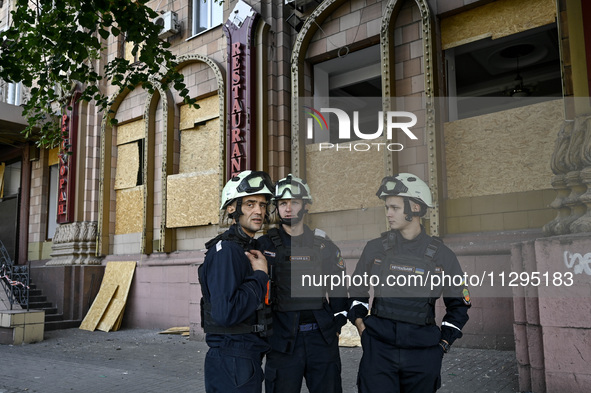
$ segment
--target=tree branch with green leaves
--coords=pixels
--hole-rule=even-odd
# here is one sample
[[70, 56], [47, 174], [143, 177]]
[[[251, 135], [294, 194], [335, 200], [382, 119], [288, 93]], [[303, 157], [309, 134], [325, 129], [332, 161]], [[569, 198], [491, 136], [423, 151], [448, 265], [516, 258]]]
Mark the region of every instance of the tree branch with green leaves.
[[[16, 83], [20, 82], [30, 89], [30, 95], [23, 105], [23, 115], [29, 123], [23, 132], [27, 138], [35, 140], [40, 147], [55, 147], [61, 139], [59, 117], [71, 102], [71, 94], [75, 86], [79, 86], [82, 100], [95, 102], [96, 106], [105, 114], [110, 104], [106, 91], [108, 85], [132, 90], [140, 85], [150, 92], [154, 91], [154, 82], [160, 83], [163, 88], [175, 87], [186, 104], [197, 106], [185, 86], [182, 74], [177, 70], [176, 57], [168, 50], [171, 44], [158, 38], [161, 28], [152, 21], [159, 14], [146, 5], [148, 0], [15, 0], [8, 29], [0, 33], [0, 80]], [[113, 48], [106, 45], [124, 37], [126, 45], [132, 45], [132, 54], [137, 57], [138, 62], [130, 62], [120, 53], [107, 53]]]

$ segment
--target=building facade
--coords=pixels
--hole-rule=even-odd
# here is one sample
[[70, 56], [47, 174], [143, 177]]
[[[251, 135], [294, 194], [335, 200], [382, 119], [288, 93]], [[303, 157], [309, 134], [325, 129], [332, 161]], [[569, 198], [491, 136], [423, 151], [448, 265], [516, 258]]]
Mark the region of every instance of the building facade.
[[[440, 236], [457, 254], [466, 273], [483, 279], [472, 288], [473, 304], [460, 346], [517, 350], [522, 389], [572, 387], [591, 376], [583, 367], [565, 371], [569, 358], [555, 359], [551, 352], [556, 338], [572, 335], [589, 344], [591, 321], [578, 315], [547, 315], [559, 306], [527, 285], [509, 286], [510, 272], [573, 273], [579, 300], [565, 302], [589, 311], [589, 264], [566, 256], [586, 255], [591, 222], [589, 188], [591, 165], [588, 124], [591, 59], [591, 7], [580, 0], [321, 0], [160, 1], [148, 3], [161, 14], [162, 38], [169, 41], [192, 98], [197, 98], [200, 109], [188, 108], [174, 89], [149, 92], [140, 86], [123, 92], [106, 85], [116, 126], [106, 121], [91, 103], [78, 103], [63, 121], [77, 141], [68, 165], [68, 189], [62, 189], [59, 150], [40, 150], [17, 134], [25, 121], [13, 118], [14, 109], [27, 93], [8, 83], [0, 88], [0, 158], [4, 191], [0, 204], [1, 239], [18, 263], [32, 262], [32, 276], [70, 320], [81, 320], [98, 288], [97, 283], [107, 262], [138, 261], [123, 323], [128, 327], [163, 328], [190, 324], [193, 337], [201, 337], [197, 267], [203, 260], [205, 243], [226, 226], [219, 212], [221, 188], [233, 173], [247, 169], [267, 170], [275, 181], [291, 173], [308, 180], [315, 199], [310, 209], [309, 225], [321, 227], [341, 247], [351, 273], [365, 243], [387, 229], [381, 202], [374, 195], [382, 176], [411, 171], [429, 183], [436, 203], [424, 223], [430, 233]], [[133, 61], [131, 51], [120, 38], [110, 38], [106, 60], [122, 55]], [[344, 125], [334, 108], [355, 110], [353, 137], [343, 139]], [[0, 12], [7, 13], [12, 2], [5, 1]]]

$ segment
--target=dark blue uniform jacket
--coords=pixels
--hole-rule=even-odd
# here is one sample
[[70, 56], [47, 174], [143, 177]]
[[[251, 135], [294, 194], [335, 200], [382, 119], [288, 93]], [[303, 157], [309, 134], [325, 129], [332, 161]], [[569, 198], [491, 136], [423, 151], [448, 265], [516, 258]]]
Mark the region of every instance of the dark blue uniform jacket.
[[[230, 240], [220, 241], [213, 245], [207, 251], [203, 265], [199, 269], [199, 280], [201, 284], [202, 295], [212, 304], [212, 317], [217, 324], [227, 327], [235, 325], [255, 315], [257, 307], [263, 302], [269, 277], [264, 271], [253, 271], [249, 260], [245, 254], [245, 250], [255, 248], [256, 240], [252, 239], [248, 244]], [[211, 347], [228, 347], [257, 352], [266, 352], [269, 348], [268, 343], [257, 334], [253, 333], [245, 334], [206, 334], [206, 342]], [[233, 226], [228, 229], [227, 233], [233, 236], [237, 229]]]
[[[462, 336], [461, 330], [468, 320], [469, 299], [461, 297], [446, 297], [444, 292], [444, 302], [446, 309], [441, 329], [435, 325], [423, 326], [388, 319], [370, 315], [366, 317], [369, 310], [359, 303], [349, 310], [348, 316], [352, 323], [358, 318], [363, 318], [368, 333], [377, 338], [402, 348], [418, 348], [438, 345], [440, 339], [445, 339], [451, 344], [456, 339]], [[432, 239], [422, 227], [421, 233], [414, 239], [410, 240], [404, 239], [400, 233], [394, 230], [395, 235], [394, 252], [398, 255], [411, 255], [419, 257], [424, 256], [426, 250]], [[371, 274], [371, 270], [375, 260], [386, 260], [382, 238], [377, 238], [368, 242], [363, 251], [355, 270], [354, 275]], [[435, 264], [441, 266], [446, 275], [463, 275], [462, 271], [456, 256], [447, 246], [440, 244], [433, 260]], [[350, 305], [355, 301], [369, 303], [369, 286], [351, 286], [349, 289]], [[446, 326], [446, 323], [454, 326]]]
[[[318, 325], [325, 340], [330, 344], [337, 339], [337, 334], [348, 319], [342, 314], [334, 315], [346, 310], [348, 305], [346, 286], [340, 286], [327, 293], [329, 301], [324, 303], [324, 308], [310, 312]], [[303, 320], [302, 313], [298, 311], [280, 312], [273, 310], [273, 334], [269, 339], [273, 350], [285, 353], [292, 353], [300, 322], [308, 324], [309, 320]], [[345, 265], [338, 248], [330, 239], [326, 238], [321, 241], [323, 245], [321, 251], [324, 274], [336, 274], [341, 275], [345, 269]], [[293, 245], [312, 246], [314, 242], [314, 232], [308, 227], [304, 225], [304, 234], [293, 238], [280, 227], [279, 231], [284, 246], [289, 248]], [[266, 235], [258, 238], [258, 248], [265, 256], [271, 266], [275, 261], [274, 255], [277, 251], [270, 237]]]

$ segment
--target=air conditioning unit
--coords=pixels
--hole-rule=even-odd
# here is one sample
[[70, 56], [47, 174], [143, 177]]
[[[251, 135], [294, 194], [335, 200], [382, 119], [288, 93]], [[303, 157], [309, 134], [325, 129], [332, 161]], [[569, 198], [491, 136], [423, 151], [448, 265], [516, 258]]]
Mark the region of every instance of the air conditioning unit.
[[169, 11], [155, 18], [153, 22], [157, 25], [162, 27], [162, 28], [159, 34], [159, 38], [164, 39], [174, 35], [180, 32], [180, 24], [178, 20], [178, 16], [174, 11]]

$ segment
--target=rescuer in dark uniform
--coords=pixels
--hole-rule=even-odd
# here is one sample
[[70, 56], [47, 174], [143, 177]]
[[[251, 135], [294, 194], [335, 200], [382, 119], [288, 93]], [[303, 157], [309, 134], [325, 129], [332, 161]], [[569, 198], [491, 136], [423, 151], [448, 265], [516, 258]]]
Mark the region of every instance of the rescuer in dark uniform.
[[302, 220], [307, 211], [306, 204], [312, 204], [312, 199], [308, 185], [302, 179], [289, 175], [275, 185], [274, 201], [281, 225], [259, 238], [259, 248], [268, 260], [272, 282], [273, 336], [269, 338], [273, 350], [266, 356], [265, 377], [265, 392], [270, 393], [300, 393], [303, 377], [310, 393], [341, 393], [341, 364], [338, 343], [338, 335], [342, 326], [346, 323], [347, 291], [345, 285], [332, 289], [317, 285], [301, 284], [300, 278], [307, 273], [318, 278], [325, 274], [341, 275], [345, 270], [345, 265], [337, 246], [320, 230], [311, 230]]
[[199, 268], [198, 272], [202, 293], [202, 325], [206, 334], [206, 341], [209, 347], [204, 366], [205, 386], [207, 393], [252, 392], [256, 393], [262, 391], [263, 372], [261, 367], [263, 355], [271, 348], [265, 338], [269, 333], [270, 309], [263, 306], [269, 282], [267, 262], [264, 256], [256, 248], [256, 241], [253, 237], [262, 226], [267, 216], [267, 206], [271, 196], [273, 185], [267, 173], [244, 171], [227, 182], [222, 193], [222, 207], [233, 221], [233, 225], [225, 232], [207, 243], [207, 250], [204, 262]]
[[[353, 275], [374, 275], [380, 278], [380, 284], [374, 283], [374, 299], [369, 317], [369, 285], [351, 286], [349, 290], [351, 306], [347, 316], [358, 328], [363, 349], [358, 376], [358, 391], [362, 393], [435, 392], [441, 385], [440, 373], [443, 354], [448, 352], [452, 343], [463, 335], [461, 330], [468, 320], [469, 294], [463, 282], [459, 285], [431, 285], [446, 276], [464, 276], [455, 254], [438, 239], [427, 235], [419, 220], [429, 207], [433, 207], [431, 193], [427, 184], [412, 174], [405, 173], [394, 176], [385, 177], [376, 195], [385, 201], [387, 217], [391, 230], [366, 244]], [[435, 323], [435, 302], [442, 294], [446, 312], [440, 329]], [[427, 287], [420, 286], [422, 279], [426, 279]]]

